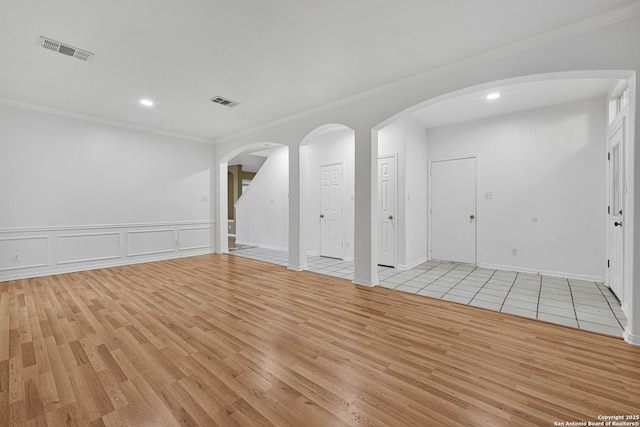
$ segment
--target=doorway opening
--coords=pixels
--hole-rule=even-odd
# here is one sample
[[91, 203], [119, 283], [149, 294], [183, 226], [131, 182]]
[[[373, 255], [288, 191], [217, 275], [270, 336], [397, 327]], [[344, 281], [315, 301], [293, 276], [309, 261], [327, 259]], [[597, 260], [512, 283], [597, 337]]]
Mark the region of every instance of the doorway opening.
[[378, 204], [379, 208], [378, 215], [378, 240], [379, 244], [378, 255], [378, 265], [388, 267], [395, 268], [397, 264], [397, 225], [398, 220], [397, 213], [397, 155], [392, 155], [380, 156], [378, 159]]
[[320, 229], [320, 256], [326, 257], [344, 259], [344, 164], [341, 162], [325, 165], [321, 165], [319, 170], [320, 178], [320, 187], [319, 191], [320, 195], [319, 209]]
[[477, 261], [477, 219], [477, 158], [467, 158], [432, 161], [430, 165], [430, 204], [429, 208], [430, 222], [430, 258], [434, 260], [446, 261], [476, 265]]
[[625, 227], [626, 198], [628, 181], [627, 168], [628, 137], [629, 109], [629, 93], [631, 89], [628, 81], [621, 81], [616, 87], [612, 88], [608, 98], [607, 155], [607, 193], [608, 198], [607, 215], [607, 284], [611, 290], [622, 304], [623, 310], [627, 310], [624, 267], [625, 261]]
[[[340, 259], [340, 270], [352, 269], [355, 214], [354, 200], [355, 170], [355, 134], [352, 129], [340, 124], [327, 124], [315, 129], [306, 136], [301, 143], [300, 152], [301, 175], [302, 237], [305, 241], [306, 256]], [[324, 260], [314, 260], [314, 264], [322, 264]]]
[[227, 253], [232, 249], [252, 247], [274, 249], [288, 253], [288, 147], [279, 144], [259, 143], [239, 148], [225, 156], [220, 164], [219, 184], [220, 194], [219, 216], [222, 220], [218, 228], [219, 232], [218, 248], [220, 252]]

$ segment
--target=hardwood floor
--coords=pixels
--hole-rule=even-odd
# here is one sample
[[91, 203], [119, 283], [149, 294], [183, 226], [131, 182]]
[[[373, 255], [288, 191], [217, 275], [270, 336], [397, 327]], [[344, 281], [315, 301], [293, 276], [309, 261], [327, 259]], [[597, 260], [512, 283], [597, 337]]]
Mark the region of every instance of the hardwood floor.
[[356, 287], [348, 281], [307, 272], [291, 272], [279, 266], [226, 255], [210, 255], [0, 283], [0, 425], [157, 426], [191, 425], [288, 426], [386, 425], [553, 426], [556, 421], [597, 421], [598, 415], [640, 414], [640, 348], [630, 346], [621, 339], [382, 288]]

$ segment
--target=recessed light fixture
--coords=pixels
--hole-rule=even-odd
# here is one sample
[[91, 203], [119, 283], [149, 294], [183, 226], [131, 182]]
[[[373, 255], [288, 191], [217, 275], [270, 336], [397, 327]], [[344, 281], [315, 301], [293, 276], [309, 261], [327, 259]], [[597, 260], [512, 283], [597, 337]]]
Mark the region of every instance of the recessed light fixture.
[[140, 102], [142, 105], [150, 107], [154, 105], [154, 102], [148, 99], [141, 99]]
[[486, 98], [488, 100], [494, 100], [499, 98], [500, 97], [500, 93], [495, 92], [487, 95]]

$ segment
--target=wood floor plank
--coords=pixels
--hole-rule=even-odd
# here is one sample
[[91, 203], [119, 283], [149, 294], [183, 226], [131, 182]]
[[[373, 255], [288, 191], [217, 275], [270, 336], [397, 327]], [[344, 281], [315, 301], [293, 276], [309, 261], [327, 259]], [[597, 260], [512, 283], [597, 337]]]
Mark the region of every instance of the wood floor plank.
[[65, 407], [77, 401], [76, 400], [68, 373], [61, 356], [60, 351], [60, 346], [57, 345], [54, 336], [45, 338], [45, 346], [49, 363], [51, 367], [51, 371], [54, 378], [56, 388], [60, 402], [61, 407]]
[[630, 414], [640, 413], [640, 350], [617, 338], [386, 289], [358, 287], [344, 280], [307, 272], [293, 272], [276, 265], [225, 255], [209, 255], [6, 282], [0, 282], [0, 426], [136, 426], [140, 425], [193, 426], [324, 426], [328, 425], [375, 426], [406, 425], [531, 426], [552, 425], [556, 421], [596, 421], [600, 414]]
[[55, 379], [52, 372], [50, 371], [39, 375], [38, 380], [39, 389], [43, 407], [45, 412], [52, 411], [60, 407], [60, 399], [56, 388]]
[[24, 384], [25, 390], [25, 400], [27, 419], [30, 420], [44, 415], [44, 406], [41, 397], [37, 375], [37, 371], [36, 371], [26, 379]]

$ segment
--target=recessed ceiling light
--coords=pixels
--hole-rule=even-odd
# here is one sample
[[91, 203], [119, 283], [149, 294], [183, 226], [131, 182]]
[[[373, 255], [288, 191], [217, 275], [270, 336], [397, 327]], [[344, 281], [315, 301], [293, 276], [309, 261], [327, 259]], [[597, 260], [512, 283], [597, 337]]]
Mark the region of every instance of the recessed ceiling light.
[[494, 100], [499, 98], [500, 97], [500, 93], [495, 92], [487, 95], [486, 98], [488, 100]]
[[145, 106], [153, 106], [154, 104], [154, 102], [148, 99], [141, 99], [139, 103]]

